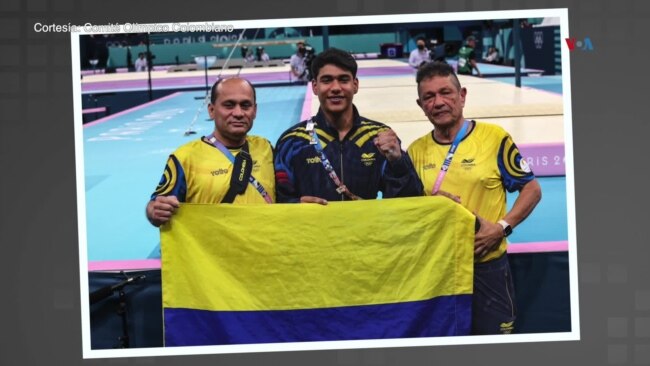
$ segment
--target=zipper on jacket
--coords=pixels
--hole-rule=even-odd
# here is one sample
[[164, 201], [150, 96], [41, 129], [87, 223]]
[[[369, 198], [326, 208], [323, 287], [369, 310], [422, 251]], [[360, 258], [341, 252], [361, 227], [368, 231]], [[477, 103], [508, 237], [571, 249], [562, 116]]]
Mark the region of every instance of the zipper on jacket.
[[[343, 185], [345, 182], [343, 172], [343, 141], [340, 141], [340, 164], [341, 170], [340, 179]], [[341, 201], [345, 201], [345, 197], [344, 193], [341, 193]]]

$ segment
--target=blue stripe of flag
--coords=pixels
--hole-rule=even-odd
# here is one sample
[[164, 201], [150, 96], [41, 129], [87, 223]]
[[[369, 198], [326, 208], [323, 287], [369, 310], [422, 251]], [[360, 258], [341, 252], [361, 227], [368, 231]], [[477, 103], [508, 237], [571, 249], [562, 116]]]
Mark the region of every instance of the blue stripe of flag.
[[471, 295], [454, 295], [437, 297], [429, 300], [388, 304], [315, 309], [262, 311], [215, 311], [169, 308], [164, 309], [165, 333], [165, 346], [219, 345], [236, 344], [346, 340], [449, 336], [469, 334], [471, 319]]

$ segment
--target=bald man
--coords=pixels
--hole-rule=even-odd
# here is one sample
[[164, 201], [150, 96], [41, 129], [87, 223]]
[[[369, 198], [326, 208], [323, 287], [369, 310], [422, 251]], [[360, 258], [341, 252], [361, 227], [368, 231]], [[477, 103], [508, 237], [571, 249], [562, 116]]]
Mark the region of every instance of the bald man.
[[181, 202], [202, 203], [233, 203], [237, 204], [260, 203], [272, 203], [275, 199], [275, 183], [272, 146], [269, 141], [261, 137], [248, 135], [256, 115], [257, 107], [255, 89], [250, 82], [242, 78], [230, 78], [217, 81], [212, 88], [208, 112], [215, 125], [214, 131], [210, 134], [180, 147], [169, 156], [163, 175], [146, 208], [146, 216], [152, 224], [157, 227], [169, 221]]

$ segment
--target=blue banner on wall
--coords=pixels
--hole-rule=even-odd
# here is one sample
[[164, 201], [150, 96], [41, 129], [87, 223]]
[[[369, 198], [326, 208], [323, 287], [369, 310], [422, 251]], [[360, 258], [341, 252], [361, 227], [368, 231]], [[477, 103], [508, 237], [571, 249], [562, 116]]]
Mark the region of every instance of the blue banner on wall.
[[560, 44], [559, 34], [556, 40], [556, 30], [559, 30], [559, 27], [541, 27], [539, 28], [527, 28], [521, 29], [521, 36], [522, 48], [525, 60], [525, 64], [527, 68], [544, 70], [544, 75], [552, 75], [556, 74], [555, 61], [556, 48], [559, 49]]

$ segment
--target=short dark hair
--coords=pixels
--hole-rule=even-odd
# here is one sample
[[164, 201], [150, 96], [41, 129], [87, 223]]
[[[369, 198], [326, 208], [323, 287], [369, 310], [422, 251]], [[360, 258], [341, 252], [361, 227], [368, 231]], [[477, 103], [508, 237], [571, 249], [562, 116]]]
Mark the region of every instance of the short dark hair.
[[351, 72], [354, 78], [356, 78], [357, 70], [358, 67], [355, 59], [349, 52], [334, 48], [329, 48], [316, 56], [313, 60], [311, 66], [311, 73], [314, 80], [318, 75], [320, 69], [329, 64], [334, 65], [344, 70]]
[[419, 89], [420, 82], [426, 79], [431, 78], [437, 76], [445, 77], [452, 76], [452, 80], [456, 87], [460, 90], [461, 86], [458, 78], [455, 73], [453, 68], [448, 64], [444, 62], [434, 61], [423, 64], [418, 68], [416, 77], [416, 81]]
[[420, 40], [426, 43], [426, 38], [422, 36], [418, 37], [416, 40], [416, 44], [418, 40], [419, 42]]
[[[216, 100], [218, 97], [218, 91], [217, 93], [218, 86], [221, 82], [228, 79], [233, 79], [231, 78], [226, 78], [222, 79], [218, 79], [213, 85], [211, 89], [210, 98], [211, 103], [214, 104]], [[242, 78], [236, 77], [238, 78], [245, 81], [250, 86], [253, 91], [253, 102], [256, 103], [256, 92], [255, 88], [252, 83], [248, 80], [244, 78]]]

